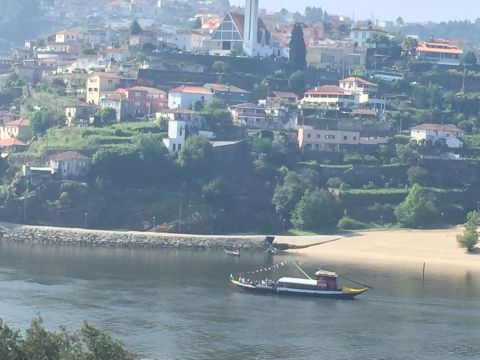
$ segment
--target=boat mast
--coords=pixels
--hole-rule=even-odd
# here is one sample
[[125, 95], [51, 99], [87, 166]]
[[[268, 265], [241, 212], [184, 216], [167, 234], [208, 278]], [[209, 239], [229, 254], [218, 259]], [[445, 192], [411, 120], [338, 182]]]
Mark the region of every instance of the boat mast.
[[309, 280], [313, 280], [298, 264], [296, 261], [292, 263], [306, 276]]

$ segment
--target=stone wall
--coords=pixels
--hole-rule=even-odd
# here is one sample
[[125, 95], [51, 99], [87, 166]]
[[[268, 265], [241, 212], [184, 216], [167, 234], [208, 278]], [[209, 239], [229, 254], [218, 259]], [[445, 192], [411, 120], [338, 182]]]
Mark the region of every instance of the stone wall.
[[246, 249], [260, 249], [264, 248], [265, 236], [216, 236], [139, 232], [106, 231], [82, 229], [29, 226], [5, 223], [0, 223], [0, 238], [1, 242], [20, 243], [42, 245], [56, 245], [102, 247], [143, 248], [193, 248], [202, 249], [225, 248], [237, 248], [241, 246]]

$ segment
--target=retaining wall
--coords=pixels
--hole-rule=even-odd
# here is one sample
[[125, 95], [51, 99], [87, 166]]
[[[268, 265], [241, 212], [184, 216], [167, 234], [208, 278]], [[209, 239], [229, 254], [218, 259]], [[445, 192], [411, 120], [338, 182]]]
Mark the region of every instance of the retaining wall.
[[266, 236], [215, 236], [160, 233], [109, 231], [67, 228], [63, 228], [32, 226], [4, 223], [0, 223], [0, 241], [11, 243], [20, 243], [42, 245], [58, 245], [98, 247], [131, 248], [193, 248], [202, 249], [225, 248], [236, 248], [242, 246], [247, 249], [260, 249], [265, 248], [264, 242]]

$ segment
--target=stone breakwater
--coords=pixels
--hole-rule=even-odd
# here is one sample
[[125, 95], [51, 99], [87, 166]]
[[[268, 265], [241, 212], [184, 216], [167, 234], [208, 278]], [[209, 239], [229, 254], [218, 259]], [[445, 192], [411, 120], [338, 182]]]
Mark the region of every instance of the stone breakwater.
[[235, 248], [242, 246], [246, 249], [264, 249], [265, 236], [216, 236], [142, 232], [92, 230], [86, 229], [64, 228], [33, 226], [20, 225], [16, 224], [0, 223], [0, 241], [11, 243], [20, 243], [36, 245], [61, 245], [87, 247], [134, 248], [181, 248], [204, 249]]

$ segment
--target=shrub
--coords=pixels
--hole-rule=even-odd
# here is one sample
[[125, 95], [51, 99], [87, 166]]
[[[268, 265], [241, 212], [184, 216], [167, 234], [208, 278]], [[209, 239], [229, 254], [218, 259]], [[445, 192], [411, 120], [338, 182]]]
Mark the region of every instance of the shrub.
[[353, 230], [364, 229], [367, 227], [365, 223], [358, 221], [347, 216], [345, 216], [341, 219], [340, 219], [337, 226], [341, 229], [344, 230]]
[[464, 230], [462, 234], [457, 235], [457, 241], [460, 247], [466, 248], [468, 252], [473, 252], [475, 247], [478, 242], [478, 227], [480, 226], [479, 215], [476, 211], [473, 211], [468, 213], [467, 217], [467, 221], [464, 226]]

